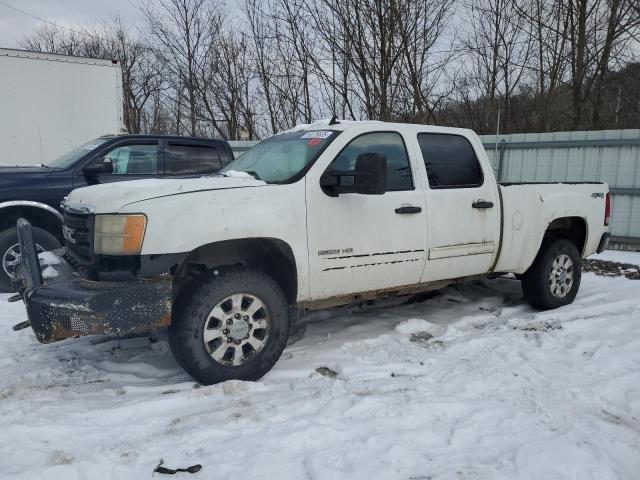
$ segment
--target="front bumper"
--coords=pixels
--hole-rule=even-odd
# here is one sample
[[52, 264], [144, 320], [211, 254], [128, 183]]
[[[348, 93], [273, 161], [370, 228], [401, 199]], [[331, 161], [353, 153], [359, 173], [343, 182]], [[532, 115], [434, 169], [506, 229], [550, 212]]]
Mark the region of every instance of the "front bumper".
[[24, 220], [19, 220], [18, 227], [23, 262], [17, 267], [18, 285], [25, 304], [30, 324], [39, 341], [45, 343], [76, 336], [104, 334], [122, 336], [142, 333], [169, 326], [171, 319], [172, 294], [171, 277], [165, 274], [151, 279], [123, 282], [98, 282], [81, 278], [63, 258], [64, 249], [54, 251], [60, 263], [52, 266], [57, 273], [57, 277], [49, 280], [43, 278], [31, 232], [31, 225]]

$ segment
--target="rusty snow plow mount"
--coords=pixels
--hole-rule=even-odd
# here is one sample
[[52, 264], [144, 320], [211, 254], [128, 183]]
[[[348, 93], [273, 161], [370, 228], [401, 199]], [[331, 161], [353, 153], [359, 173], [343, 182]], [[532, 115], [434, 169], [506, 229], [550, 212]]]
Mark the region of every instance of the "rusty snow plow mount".
[[28, 321], [13, 326], [16, 331], [31, 326], [39, 341], [46, 343], [77, 336], [106, 334], [116, 336], [127, 336], [142, 333], [169, 326], [171, 318], [171, 279], [167, 277], [123, 282], [97, 282], [81, 277], [64, 258], [65, 248], [54, 251], [61, 263], [55, 265], [56, 278], [44, 280], [34, 241], [31, 223], [23, 219], [18, 219], [17, 226], [22, 259], [16, 270], [16, 283], [19, 293], [9, 298], [10, 302], [23, 300], [27, 309]]

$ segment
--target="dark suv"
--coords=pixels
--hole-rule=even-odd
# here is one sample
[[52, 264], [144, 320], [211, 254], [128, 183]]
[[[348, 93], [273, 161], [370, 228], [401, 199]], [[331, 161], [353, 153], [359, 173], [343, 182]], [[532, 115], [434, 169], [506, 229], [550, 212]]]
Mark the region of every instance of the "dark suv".
[[212, 174], [233, 160], [233, 152], [226, 141], [203, 138], [144, 135], [115, 135], [100, 137], [73, 150], [45, 165], [37, 166], [0, 166], [0, 291], [11, 291], [11, 279], [14, 275], [14, 268], [20, 260], [20, 254], [16, 226], [17, 218], [26, 218], [34, 227], [34, 236], [38, 251], [48, 251], [59, 247], [62, 240], [62, 215], [58, 209], [62, 199], [73, 189], [93, 184], [138, 179], [174, 176], [188, 176]]

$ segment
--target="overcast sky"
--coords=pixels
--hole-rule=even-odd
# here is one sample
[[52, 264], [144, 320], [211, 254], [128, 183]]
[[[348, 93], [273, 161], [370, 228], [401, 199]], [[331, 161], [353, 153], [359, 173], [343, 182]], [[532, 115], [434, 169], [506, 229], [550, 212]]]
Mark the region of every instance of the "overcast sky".
[[120, 15], [129, 25], [137, 25], [141, 16], [131, 0], [0, 0], [0, 42], [0, 47], [15, 48], [20, 40], [29, 34], [42, 23], [2, 4], [5, 3], [11, 5], [30, 14], [64, 26], [70, 27], [107, 19], [116, 13]]

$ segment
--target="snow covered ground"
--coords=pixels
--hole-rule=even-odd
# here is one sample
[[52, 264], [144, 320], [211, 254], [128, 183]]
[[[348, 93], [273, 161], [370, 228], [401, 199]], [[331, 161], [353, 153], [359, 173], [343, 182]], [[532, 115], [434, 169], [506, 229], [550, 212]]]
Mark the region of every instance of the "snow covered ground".
[[611, 250], [607, 250], [600, 254], [595, 254], [589, 257], [591, 259], [595, 259], [623, 263], [627, 263], [636, 265], [640, 265], [640, 252], [620, 251]]
[[[42, 346], [28, 329], [14, 334], [10, 326], [26, 318], [22, 304], [0, 304], [0, 477], [28, 479], [148, 479], [162, 457], [166, 467], [204, 466], [198, 474], [178, 473], [177, 478], [332, 479], [638, 479], [640, 467], [640, 282], [621, 277], [611, 278], [586, 273], [577, 300], [567, 308], [536, 313], [522, 301], [519, 281], [504, 278], [450, 289], [424, 302], [366, 311], [315, 315], [328, 318], [308, 324], [303, 338], [286, 349], [275, 369], [258, 383], [234, 382], [199, 388], [174, 362], [164, 338], [152, 344], [147, 338], [91, 345], [91, 337]], [[615, 253], [624, 263], [640, 263], [637, 255]]]

